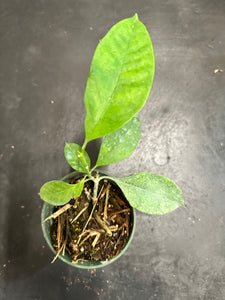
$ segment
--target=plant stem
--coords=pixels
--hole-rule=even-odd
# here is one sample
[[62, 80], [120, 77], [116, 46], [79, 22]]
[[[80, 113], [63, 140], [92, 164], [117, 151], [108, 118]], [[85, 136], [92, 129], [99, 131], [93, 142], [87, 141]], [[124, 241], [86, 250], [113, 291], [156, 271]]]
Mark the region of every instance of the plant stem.
[[[92, 216], [93, 214], [93, 216], [102, 229], [104, 229], [104, 230], [108, 236], [112, 236], [112, 233], [103, 220], [102, 221], [100, 217], [97, 213], [96, 206], [101, 193], [101, 190], [99, 194], [98, 193], [99, 183], [102, 178], [98, 174], [96, 178], [91, 175], [88, 175], [89, 179], [93, 181], [94, 183], [93, 195], [92, 200], [92, 210], [90, 215], [82, 231], [82, 233], [84, 232]], [[79, 243], [81, 238], [81, 234], [80, 237], [77, 243], [78, 245]], [[102, 187], [103, 189], [103, 186]]]
[[97, 167], [96, 164], [90, 171], [91, 174]]
[[86, 137], [82, 147], [82, 151], [84, 151], [88, 142], [86, 139]]
[[97, 201], [97, 197], [99, 184], [99, 178], [98, 177], [94, 179], [94, 188], [92, 200], [93, 205], [93, 207], [96, 201]]

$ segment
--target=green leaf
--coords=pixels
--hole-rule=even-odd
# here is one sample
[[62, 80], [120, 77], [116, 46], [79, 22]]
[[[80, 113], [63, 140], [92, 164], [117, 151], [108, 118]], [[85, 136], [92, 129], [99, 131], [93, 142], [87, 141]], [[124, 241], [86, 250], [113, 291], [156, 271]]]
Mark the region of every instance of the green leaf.
[[121, 128], [105, 137], [103, 142], [101, 146], [96, 166], [101, 166], [111, 164], [125, 159], [131, 155], [136, 147], [139, 141], [140, 137], [140, 122], [138, 117], [134, 117], [133, 119], [126, 124]]
[[172, 181], [166, 177], [159, 175], [148, 173], [140, 173], [128, 177], [120, 178], [112, 178], [118, 185], [121, 189], [129, 202], [131, 206], [142, 212], [150, 214], [158, 214], [160, 215], [168, 213], [172, 211], [178, 207], [184, 205], [184, 201], [182, 192], [178, 186]]
[[67, 203], [71, 200], [72, 197], [76, 198], [79, 197], [83, 189], [84, 183], [84, 179], [79, 182], [80, 183], [74, 184], [70, 184], [63, 181], [56, 180], [54, 181], [50, 181], [46, 183], [41, 187], [40, 194], [41, 199], [47, 202], [52, 205], [63, 205]]
[[125, 19], [113, 26], [110, 30], [97, 46], [92, 62], [86, 88], [84, 100], [87, 114], [86, 115], [85, 124], [86, 142], [109, 134], [115, 131], [131, 120], [144, 105], [148, 97], [154, 77], [154, 56], [152, 44], [148, 33], [143, 23], [138, 20], [137, 13], [133, 18]]
[[70, 166], [74, 169], [83, 173], [87, 173], [90, 167], [90, 159], [86, 151], [82, 150], [81, 146], [77, 144], [73, 143], [66, 143], [64, 151], [65, 157]]

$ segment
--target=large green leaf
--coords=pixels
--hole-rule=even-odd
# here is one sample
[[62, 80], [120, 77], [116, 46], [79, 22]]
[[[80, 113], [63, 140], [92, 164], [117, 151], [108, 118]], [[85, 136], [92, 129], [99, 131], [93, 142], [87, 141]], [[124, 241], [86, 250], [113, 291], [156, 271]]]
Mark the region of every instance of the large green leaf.
[[63, 181], [56, 180], [54, 181], [50, 181], [46, 183], [42, 186], [39, 194], [42, 200], [46, 201], [47, 202], [52, 205], [63, 205], [67, 203], [71, 200], [72, 197], [76, 198], [79, 197], [83, 189], [84, 183], [84, 179], [79, 182], [80, 183], [74, 184], [70, 184]]
[[152, 44], [148, 33], [144, 25], [138, 19], [137, 13], [133, 18], [125, 19], [113, 26], [103, 39], [100, 42], [96, 49], [92, 62], [86, 88], [84, 100], [87, 114], [86, 115], [85, 124], [86, 142], [109, 134], [115, 131], [131, 120], [144, 105], [148, 97], [151, 87], [154, 75], [154, 56]]
[[101, 146], [96, 166], [101, 166], [111, 164], [125, 159], [131, 155], [136, 147], [139, 141], [140, 137], [140, 122], [138, 117], [134, 117], [133, 119], [126, 124], [121, 128], [105, 137]]
[[161, 215], [172, 211], [178, 207], [184, 205], [182, 192], [178, 186], [174, 182], [167, 178], [163, 176], [155, 174], [147, 173], [140, 173], [128, 177], [120, 178], [112, 178], [116, 182], [123, 192], [130, 204], [132, 206], [138, 210], [150, 214], [157, 214]]
[[83, 173], [87, 173], [90, 167], [90, 159], [86, 151], [82, 150], [81, 146], [77, 144], [73, 143], [66, 143], [64, 151], [65, 157], [70, 166], [74, 169]]

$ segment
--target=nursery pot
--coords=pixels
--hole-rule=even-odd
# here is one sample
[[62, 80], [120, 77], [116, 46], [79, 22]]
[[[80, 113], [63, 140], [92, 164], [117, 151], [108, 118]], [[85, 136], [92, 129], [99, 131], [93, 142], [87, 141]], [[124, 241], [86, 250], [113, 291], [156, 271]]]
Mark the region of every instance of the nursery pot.
[[[130, 234], [127, 242], [125, 246], [118, 255], [106, 261], [97, 261], [93, 260], [81, 262], [73, 263], [71, 258], [67, 252], [66, 251], [64, 257], [61, 252], [58, 256], [59, 260], [60, 259], [64, 262], [72, 266], [77, 268], [90, 269], [98, 268], [106, 266], [117, 260], [120, 256], [124, 254], [130, 244], [134, 234], [136, 221], [136, 217], [134, 208], [131, 207], [131, 211], [130, 215], [132, 224], [130, 231]], [[44, 220], [54, 212], [54, 206], [49, 204], [45, 202], [42, 209], [41, 217], [41, 221], [43, 234], [47, 243], [54, 254], [56, 256], [57, 253], [52, 244], [51, 233], [51, 226], [53, 222], [53, 220], [48, 220], [44, 222]], [[84, 174], [76, 171], [67, 175], [60, 180], [70, 183], [71, 179], [76, 178], [81, 178]], [[101, 176], [102, 175], [106, 175], [103, 173], [99, 172]], [[114, 186], [115, 185], [117, 184], [113, 182]]]

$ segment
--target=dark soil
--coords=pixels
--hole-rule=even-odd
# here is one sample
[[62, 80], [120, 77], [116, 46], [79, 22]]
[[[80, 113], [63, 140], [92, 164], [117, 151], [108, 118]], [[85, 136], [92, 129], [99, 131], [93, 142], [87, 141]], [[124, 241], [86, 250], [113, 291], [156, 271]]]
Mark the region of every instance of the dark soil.
[[[54, 219], [51, 229], [53, 245], [57, 252], [64, 254], [66, 250], [72, 258], [73, 262], [93, 260], [100, 261], [105, 261], [109, 260], [120, 253], [128, 241], [132, 225], [131, 211], [131, 207], [118, 186], [106, 180], [102, 180], [99, 184], [98, 197], [98, 201], [92, 216], [88, 222], [88, 220], [93, 208], [92, 204], [93, 186], [92, 182], [85, 183], [84, 189], [80, 197], [76, 199], [72, 199], [69, 204], [67, 204], [63, 207], [56, 207], [55, 211], [66, 210]], [[73, 179], [70, 184], [77, 183], [78, 179]]]

